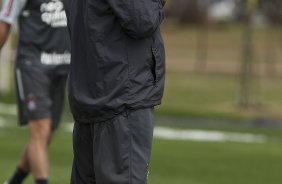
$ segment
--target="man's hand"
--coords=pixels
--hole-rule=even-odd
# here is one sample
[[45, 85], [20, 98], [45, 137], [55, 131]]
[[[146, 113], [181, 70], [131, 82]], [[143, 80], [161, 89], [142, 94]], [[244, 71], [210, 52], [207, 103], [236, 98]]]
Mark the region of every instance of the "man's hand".
[[11, 25], [4, 22], [1, 22], [0, 20], [0, 50], [1, 50], [9, 35], [10, 29], [11, 26], [9, 26]]
[[165, 0], [107, 0], [111, 8], [118, 19], [119, 22], [125, 33], [129, 36], [135, 39], [143, 39], [152, 35], [159, 27], [164, 18], [163, 7], [165, 3]]

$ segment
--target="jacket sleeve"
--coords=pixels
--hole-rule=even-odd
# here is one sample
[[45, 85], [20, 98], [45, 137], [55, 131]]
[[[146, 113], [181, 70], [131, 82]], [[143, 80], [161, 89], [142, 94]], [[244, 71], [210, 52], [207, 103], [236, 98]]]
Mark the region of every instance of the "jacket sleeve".
[[142, 39], [151, 36], [158, 28], [164, 18], [163, 8], [165, 0], [107, 0], [115, 15], [117, 16], [118, 20], [126, 34], [135, 39]]

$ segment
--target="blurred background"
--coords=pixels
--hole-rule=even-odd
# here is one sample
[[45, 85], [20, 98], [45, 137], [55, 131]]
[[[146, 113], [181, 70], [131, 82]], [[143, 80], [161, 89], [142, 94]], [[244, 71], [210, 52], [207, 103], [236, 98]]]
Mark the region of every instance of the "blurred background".
[[[167, 75], [165, 93], [162, 106], [156, 108], [155, 127], [155, 136], [149, 180], [149, 184], [281, 184], [282, 156], [282, 0], [167, 0], [165, 11], [166, 19], [161, 27], [166, 47], [167, 63]], [[17, 163], [20, 152], [23, 148], [28, 136], [27, 128], [17, 128], [16, 105], [14, 79], [14, 65], [16, 53], [17, 33], [16, 26], [0, 56], [0, 183], [9, 177]], [[67, 103], [62, 123], [53, 144], [50, 148], [51, 174], [50, 182], [56, 184], [68, 183], [71, 170], [72, 154], [71, 135], [72, 119]], [[32, 183], [30, 179], [27, 183]]]

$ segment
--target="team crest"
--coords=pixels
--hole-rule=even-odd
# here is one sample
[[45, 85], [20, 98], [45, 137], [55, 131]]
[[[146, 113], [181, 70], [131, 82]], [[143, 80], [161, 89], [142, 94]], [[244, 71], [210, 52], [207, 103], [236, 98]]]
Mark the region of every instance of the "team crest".
[[27, 107], [29, 111], [35, 111], [37, 108], [37, 106], [35, 98], [31, 96], [31, 97], [28, 98], [27, 103]]

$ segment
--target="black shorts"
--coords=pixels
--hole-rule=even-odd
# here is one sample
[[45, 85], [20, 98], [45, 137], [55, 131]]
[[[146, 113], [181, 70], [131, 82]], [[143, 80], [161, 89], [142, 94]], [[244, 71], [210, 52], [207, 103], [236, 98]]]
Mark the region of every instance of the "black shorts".
[[67, 75], [58, 75], [51, 73], [49, 73], [39, 68], [32, 67], [34, 68], [16, 68], [16, 81], [17, 91], [18, 109], [19, 125], [26, 125], [31, 120], [38, 120], [48, 118], [52, 118], [52, 129], [56, 129], [59, 124], [64, 105], [65, 91], [65, 87], [66, 83]]
[[153, 111], [152, 107], [147, 109], [144, 109], [128, 111], [123, 113], [108, 121], [100, 123], [92, 124], [75, 123], [73, 133], [73, 140], [74, 158], [72, 171], [71, 184], [146, 184], [149, 170], [149, 164], [151, 153], [153, 134]]

